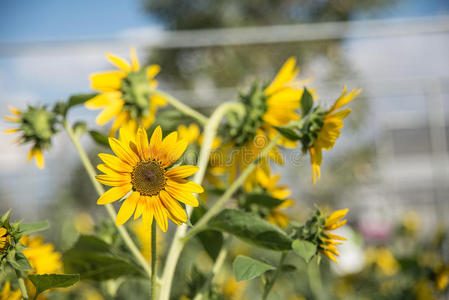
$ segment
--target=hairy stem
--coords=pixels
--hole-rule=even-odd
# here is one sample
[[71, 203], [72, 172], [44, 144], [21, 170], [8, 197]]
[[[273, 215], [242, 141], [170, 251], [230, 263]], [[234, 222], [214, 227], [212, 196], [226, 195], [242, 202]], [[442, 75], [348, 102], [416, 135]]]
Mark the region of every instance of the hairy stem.
[[157, 282], [157, 271], [156, 266], [157, 256], [157, 252], [156, 233], [157, 235], [156, 228], [156, 222], [152, 221], [151, 232], [151, 296], [150, 300], [156, 300], [157, 290], [156, 286]]
[[165, 99], [171, 105], [186, 115], [187, 115], [193, 118], [199, 122], [200, 124], [204, 125], [208, 122], [208, 118], [202, 114], [188, 106], [169, 94], [159, 90], [153, 90], [151, 91], [152, 95], [157, 95]]
[[187, 234], [184, 239], [187, 240], [189, 239], [202, 230], [203, 230], [208, 221], [216, 214], [231, 197], [244, 182], [248, 176], [252, 173], [259, 162], [262, 158], [266, 157], [269, 152], [276, 146], [277, 142], [280, 137], [280, 134], [277, 134], [270, 142], [260, 153], [256, 159], [248, 166], [234, 182], [230, 185], [226, 191], [217, 201], [203, 216]]
[[277, 278], [281, 272], [282, 266], [287, 254], [287, 252], [282, 252], [277, 268], [273, 276], [269, 282], [265, 285], [264, 292], [262, 299], [262, 300], [266, 300]]
[[[226, 102], [219, 106], [212, 115], [205, 126], [204, 133], [204, 140], [201, 148], [197, 165], [200, 170], [196, 173], [193, 181], [198, 184], [202, 183], [208, 164], [213, 142], [216, 136], [218, 128], [224, 116], [230, 111], [235, 111], [238, 113], [244, 113], [244, 107], [241, 103]], [[185, 236], [187, 229], [187, 225], [185, 224], [178, 227], [175, 233], [165, 264], [161, 280], [162, 285], [161, 289], [160, 300], [168, 300], [170, 296], [171, 287], [178, 259], [184, 246], [183, 237]], [[187, 205], [187, 214], [190, 215], [193, 208]]]
[[[64, 126], [71, 140], [77, 151], [85, 169], [88, 174], [89, 178], [97, 193], [100, 196], [105, 192], [101, 184], [95, 178], [96, 174], [95, 170], [84, 149], [75, 135], [72, 127], [64, 120]], [[148, 275], [151, 276], [151, 271], [150, 267], [145, 259], [140, 252], [138, 248], [135, 244], [124, 226], [116, 226], [117, 229], [120, 235], [127, 246]], [[105, 207], [108, 214], [111, 219], [115, 224], [116, 217], [117, 215], [115, 210], [111, 204], [106, 204]]]
[[[29, 298], [25, 283], [22, 272], [18, 270], [15, 269], [15, 271], [17, 278], [19, 286], [22, 296], [23, 299], [28, 300]], [[37, 294], [36, 292], [35, 299]]]

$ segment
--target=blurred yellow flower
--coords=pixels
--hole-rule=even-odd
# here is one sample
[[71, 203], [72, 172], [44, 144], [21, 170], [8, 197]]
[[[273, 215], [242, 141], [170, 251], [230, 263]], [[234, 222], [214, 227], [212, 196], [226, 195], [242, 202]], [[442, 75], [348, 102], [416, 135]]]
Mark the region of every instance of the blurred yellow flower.
[[351, 109], [347, 109], [336, 111], [341, 108], [353, 100], [361, 91], [353, 89], [349, 94], [346, 94], [346, 86], [345, 86], [341, 95], [334, 104], [324, 115], [323, 120], [323, 124], [317, 134], [317, 138], [314, 140], [313, 145], [309, 148], [310, 158], [312, 166], [312, 179], [314, 184], [320, 177], [320, 166], [322, 162], [322, 150], [331, 150], [335, 144], [335, 142], [340, 135], [340, 130], [344, 127], [343, 119], [347, 117], [351, 111]]
[[179, 226], [188, 220], [185, 210], [178, 201], [194, 207], [198, 206], [198, 199], [191, 193], [203, 193], [203, 188], [199, 185], [185, 179], [198, 171], [198, 167], [187, 165], [180, 166], [169, 169], [182, 155], [187, 147], [187, 140], [178, 140], [178, 132], [173, 132], [162, 140], [162, 130], [159, 125], [154, 131], [149, 142], [146, 131], [143, 127], [139, 127], [136, 135], [124, 129], [120, 129], [120, 139], [109, 138], [109, 143], [116, 156], [108, 154], [98, 154], [105, 164], [99, 164], [98, 169], [106, 174], [95, 176], [99, 182], [112, 187], [98, 199], [97, 204], [102, 205], [114, 202], [126, 196], [117, 215], [116, 224], [122, 226], [134, 213], [134, 220], [143, 215], [143, 222], [150, 229], [154, 218], [161, 229], [166, 233], [168, 225], [167, 217]]
[[264, 190], [268, 192], [271, 196], [280, 200], [286, 200], [278, 206], [270, 210], [270, 212], [266, 218], [268, 222], [272, 223], [282, 228], [286, 228], [290, 220], [287, 214], [282, 211], [283, 210], [294, 205], [294, 201], [291, 199], [287, 199], [291, 193], [290, 189], [285, 185], [277, 185], [281, 175], [279, 174], [272, 176], [270, 175], [269, 170], [266, 172], [261, 169], [256, 169], [256, 175], [258, 182]]
[[91, 76], [91, 87], [101, 93], [85, 103], [87, 108], [92, 109], [104, 109], [97, 117], [96, 121], [98, 125], [103, 125], [112, 119], [115, 118], [111, 128], [111, 135], [115, 133], [118, 128], [125, 126], [130, 130], [135, 131], [139, 125], [148, 128], [154, 121], [155, 114], [158, 107], [166, 105], [166, 99], [156, 95], [151, 95], [151, 89], [156, 88], [157, 82], [154, 78], [160, 71], [159, 65], [151, 65], [145, 69], [141, 69], [137, 57], [135, 48], [131, 47], [130, 52], [131, 64], [121, 58], [111, 54], [106, 55], [107, 59], [118, 68], [118, 70], [101, 73], [96, 73]]
[[33, 269], [32, 273], [37, 274], [58, 273], [62, 273], [62, 268], [61, 253], [54, 251], [54, 245], [50, 243], [43, 243], [43, 238], [40, 236], [32, 236], [25, 235], [19, 241], [29, 249], [23, 250], [23, 253], [30, 263]]
[[0, 255], [4, 255], [8, 249], [11, 243], [11, 237], [8, 232], [6, 228], [2, 227], [0, 227]]
[[9, 109], [13, 116], [6, 116], [5, 121], [17, 123], [18, 127], [5, 130], [4, 133], [8, 134], [11, 133], [20, 133], [21, 135], [16, 141], [19, 143], [31, 143], [32, 145], [31, 149], [29, 150], [27, 160], [29, 161], [34, 158], [37, 165], [40, 169], [44, 168], [45, 164], [43, 153], [43, 150], [49, 148], [51, 144], [51, 138], [57, 131], [55, 127], [57, 120], [56, 116], [53, 112], [49, 111], [44, 107], [37, 107], [29, 106], [27, 110], [21, 111], [15, 107], [9, 106]]
[[74, 225], [75, 223], [75, 228], [79, 233], [84, 234], [86, 235], [91, 234], [94, 232], [94, 226], [95, 228], [94, 222], [90, 214], [86, 212], [81, 212], [75, 216]]
[[20, 290], [12, 291], [11, 289], [10, 282], [8, 281], [6, 281], [1, 291], [0, 292], [0, 300], [18, 300], [22, 299]]
[[246, 282], [241, 282], [237, 283], [234, 277], [235, 276], [231, 276], [227, 278], [226, 279], [222, 286], [222, 294], [227, 298], [225, 299], [235, 300], [239, 300], [244, 299], [243, 297], [246, 284], [244, 283]]
[[346, 240], [346, 238], [336, 235], [329, 233], [329, 231], [332, 231], [346, 224], [348, 220], [342, 220], [346, 215], [349, 209], [343, 209], [339, 210], [333, 212], [330, 216], [328, 216], [325, 222], [323, 230], [324, 236], [321, 240], [321, 244], [319, 246], [321, 252], [336, 263], [338, 263], [336, 256], [340, 255], [335, 245], [342, 244], [336, 240]]
[[448, 285], [449, 281], [449, 267], [440, 267], [436, 274], [436, 276], [435, 280], [437, 289], [441, 291], [445, 290]]

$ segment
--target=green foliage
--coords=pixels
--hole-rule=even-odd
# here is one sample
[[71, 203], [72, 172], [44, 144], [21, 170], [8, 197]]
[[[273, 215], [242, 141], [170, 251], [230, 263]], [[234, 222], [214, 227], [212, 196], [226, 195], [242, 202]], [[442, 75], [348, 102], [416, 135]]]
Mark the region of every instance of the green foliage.
[[301, 138], [301, 136], [297, 134], [293, 128], [285, 127], [275, 126], [276, 130], [283, 136], [288, 139], [294, 141], [300, 140]]
[[77, 274], [49, 274], [35, 275], [33, 274], [28, 276], [28, 278], [33, 284], [36, 288], [36, 293], [35, 300], [37, 297], [37, 295], [49, 289], [56, 288], [63, 288], [71, 286], [76, 283], [80, 280], [80, 276]]
[[16, 249], [11, 249], [8, 253], [6, 257], [6, 261], [15, 269], [21, 271], [27, 271], [32, 270], [32, 268], [29, 262], [23, 253], [16, 251]]
[[124, 276], [145, 277], [145, 272], [124, 253], [100, 239], [94, 236], [81, 235], [78, 240], [72, 248], [63, 253], [64, 268], [66, 272], [75, 273], [79, 273], [82, 279], [89, 279], [97, 281], [101, 281], [111, 279], [115, 279]]
[[254, 279], [269, 270], [274, 270], [275, 267], [257, 260], [253, 259], [249, 257], [242, 256], [238, 256], [234, 261], [233, 268], [236, 279], [237, 282]]
[[295, 253], [296, 253], [300, 256], [308, 263], [310, 262], [310, 261], [316, 253], [317, 249], [317, 247], [315, 244], [308, 241], [298, 239], [293, 241], [292, 246], [293, 249]]
[[[201, 232], [196, 235], [199, 240], [201, 244], [213, 261], [217, 258], [218, 254], [221, 249], [223, 245], [223, 235], [220, 231], [212, 230], [206, 230]], [[194, 209], [190, 219], [193, 225], [205, 214], [207, 210], [205, 206], [200, 205], [200, 206]]]
[[97, 93], [89, 93], [87, 94], [75, 94], [69, 97], [68, 101], [64, 102], [61, 101], [56, 103], [52, 111], [60, 115], [65, 118], [69, 110], [70, 109], [75, 106], [83, 104], [87, 101], [98, 95]]
[[260, 217], [253, 214], [234, 209], [225, 209], [211, 219], [208, 224], [208, 228], [223, 231], [232, 234], [249, 243], [261, 247], [278, 251], [287, 250], [291, 249], [292, 240], [286, 233], [279, 228], [261, 219]]

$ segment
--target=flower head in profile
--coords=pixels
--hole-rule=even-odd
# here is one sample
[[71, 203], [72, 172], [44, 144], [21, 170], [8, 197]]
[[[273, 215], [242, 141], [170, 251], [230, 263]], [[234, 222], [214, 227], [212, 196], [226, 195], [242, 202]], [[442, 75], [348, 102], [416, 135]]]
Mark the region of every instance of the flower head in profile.
[[157, 108], [166, 104], [165, 99], [151, 93], [152, 89], [156, 88], [157, 82], [154, 78], [160, 71], [159, 65], [151, 65], [145, 68], [141, 68], [137, 58], [136, 52], [133, 46], [130, 51], [131, 63], [121, 58], [111, 54], [106, 55], [107, 59], [119, 70], [110, 71], [91, 75], [91, 87], [101, 93], [85, 103], [87, 108], [92, 109], [104, 109], [97, 117], [96, 121], [98, 125], [104, 125], [112, 119], [114, 119], [111, 129], [111, 134], [115, 133], [117, 129], [124, 126], [131, 130], [135, 131], [139, 125], [147, 128], [154, 122], [154, 118]]
[[[223, 130], [223, 134], [229, 142], [228, 147], [233, 154], [231, 158], [233, 160], [228, 164], [230, 167], [230, 182], [236, 179], [237, 174], [247, 167], [259, 154], [262, 150], [277, 133], [275, 126], [283, 126], [292, 121], [300, 120], [300, 116], [296, 111], [300, 106], [300, 101], [303, 91], [303, 82], [299, 81], [297, 77], [299, 70], [296, 65], [296, 60], [290, 57], [284, 64], [276, 76], [270, 84], [261, 84], [257, 83], [253, 84], [248, 92], [240, 94], [239, 100], [243, 105], [245, 109], [244, 113], [233, 112], [228, 114], [227, 118], [227, 122]], [[275, 146], [268, 155], [268, 158], [280, 164], [284, 163], [283, 162], [278, 150]], [[297, 142], [291, 141], [283, 137], [279, 140], [278, 144], [283, 146], [292, 147], [296, 146]], [[245, 181], [245, 189], [250, 190], [256, 182], [255, 175], [253, 174]], [[261, 163], [266, 163], [265, 158]]]
[[55, 251], [53, 244], [49, 243], [44, 243], [42, 236], [31, 236], [25, 235], [19, 240], [27, 249], [23, 250], [23, 253], [30, 263], [33, 269], [33, 274], [62, 273], [62, 257], [61, 253]]
[[9, 109], [13, 116], [6, 116], [4, 120], [16, 123], [18, 127], [5, 130], [4, 133], [19, 133], [21, 134], [17, 141], [23, 144], [31, 144], [32, 146], [28, 154], [28, 161], [34, 158], [38, 167], [42, 169], [44, 167], [45, 163], [42, 150], [47, 149], [51, 146], [51, 137], [57, 132], [56, 127], [57, 122], [58, 122], [56, 114], [48, 110], [45, 106], [39, 107], [29, 106], [27, 110], [21, 111], [14, 107], [10, 106]]
[[342, 240], [346, 240], [346, 238], [330, 233], [332, 231], [346, 224], [348, 220], [343, 220], [347, 213], [349, 209], [344, 209], [335, 211], [325, 219], [325, 221], [319, 245], [318, 246], [321, 252], [336, 263], [338, 262], [335, 256], [339, 256], [340, 255], [336, 247], [339, 243], [340, 245]]
[[[346, 92], [346, 86], [345, 86], [341, 95], [335, 102], [331, 108], [323, 113], [320, 113], [320, 108], [316, 112], [316, 116], [321, 116], [320, 120], [310, 126], [306, 129], [312, 129], [310, 133], [314, 136], [312, 145], [308, 148], [311, 162], [313, 175], [312, 178], [314, 184], [316, 180], [320, 178], [320, 166], [322, 162], [322, 150], [329, 150], [333, 148], [337, 139], [340, 135], [343, 125], [343, 121], [350, 113], [352, 109], [346, 108], [348, 109], [338, 110], [353, 100], [361, 91], [354, 89], [348, 95]], [[313, 130], [314, 124], [316, 128]]]
[[178, 132], [173, 132], [162, 140], [162, 130], [159, 125], [154, 131], [149, 142], [146, 131], [143, 127], [139, 127], [135, 135], [123, 128], [120, 129], [120, 139], [109, 138], [109, 143], [116, 156], [108, 154], [98, 154], [105, 164], [99, 164], [98, 169], [106, 174], [96, 176], [99, 182], [112, 187], [98, 199], [97, 204], [106, 204], [111, 203], [127, 196], [123, 202], [117, 216], [116, 222], [118, 226], [124, 223], [134, 214], [134, 220], [142, 216], [144, 223], [148, 226], [152, 224], [154, 218], [164, 233], [168, 227], [167, 218], [179, 225], [187, 221], [186, 212], [179, 202], [192, 206], [198, 206], [198, 200], [192, 193], [203, 193], [203, 188], [199, 185], [186, 179], [198, 171], [198, 167], [187, 165], [172, 167], [175, 162], [180, 158], [186, 149], [187, 143], [186, 139], [178, 140]]
[[327, 257], [336, 263], [338, 263], [336, 256], [340, 256], [336, 246], [342, 243], [341, 242], [347, 239], [330, 232], [346, 224], [347, 220], [343, 220], [349, 209], [343, 209], [335, 211], [329, 215], [323, 215], [319, 208], [306, 222], [303, 226], [296, 228], [296, 233], [298, 238], [312, 243], [317, 246], [317, 253], [320, 252]]
[[22, 299], [20, 290], [18, 289], [14, 291], [15, 290], [11, 290], [10, 282], [8, 281], [6, 281], [1, 291], [0, 292], [0, 300], [18, 300]]

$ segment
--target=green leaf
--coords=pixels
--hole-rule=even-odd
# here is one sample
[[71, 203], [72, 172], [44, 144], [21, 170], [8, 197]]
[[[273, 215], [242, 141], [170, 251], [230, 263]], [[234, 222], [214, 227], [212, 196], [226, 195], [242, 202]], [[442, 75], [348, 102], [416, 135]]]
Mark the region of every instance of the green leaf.
[[290, 250], [292, 241], [290, 237], [283, 231], [279, 228], [267, 222], [254, 214], [234, 209], [225, 209], [211, 219], [208, 224], [208, 228], [227, 232], [234, 235], [247, 242], [257, 246], [277, 251]]
[[64, 270], [67, 272], [80, 274], [82, 279], [89, 279], [99, 281], [118, 278], [124, 276], [142, 277], [146, 278], [145, 274], [141, 268], [128, 257], [126, 253], [121, 252], [117, 249], [98, 238], [94, 236], [81, 235], [73, 247], [63, 254]]
[[109, 144], [108, 137], [99, 132], [94, 130], [89, 130], [91, 131], [88, 131], [90, 135], [96, 143], [97, 143], [103, 146], [107, 146], [108, 148]]
[[6, 223], [9, 223], [11, 211], [11, 209], [9, 210], [0, 217], [0, 224], [2, 224], [2, 225]]
[[14, 269], [22, 271], [27, 271], [32, 270], [32, 268], [29, 262], [23, 253], [17, 252], [15, 253], [7, 256], [7, 260], [8, 262]]
[[317, 246], [313, 243], [308, 241], [302, 240], [296, 239], [298, 240], [293, 241], [292, 246], [293, 250], [300, 256], [308, 263], [309, 263], [312, 258], [315, 254], [317, 249]]
[[254, 279], [269, 270], [274, 270], [275, 267], [257, 260], [253, 259], [249, 257], [242, 256], [238, 256], [233, 263], [233, 268], [236, 279], [237, 282]]
[[49, 223], [46, 219], [46, 221], [43, 221], [31, 223], [21, 224], [20, 227], [20, 231], [21, 235], [27, 235], [33, 233], [39, 232], [45, 230], [47, 230], [49, 227]]
[[276, 130], [282, 135], [286, 138], [290, 140], [295, 141], [300, 140], [301, 137], [295, 132], [292, 128], [275, 126]]
[[259, 194], [254, 193], [250, 193], [250, 194], [245, 195], [245, 204], [248, 205], [255, 204], [263, 206], [269, 208], [273, 208], [278, 206], [284, 202], [284, 200], [282, 200], [278, 199], [266, 194], [258, 193]]
[[87, 94], [78, 94], [72, 95], [69, 99], [67, 107], [67, 110], [74, 106], [81, 105], [79, 104], [83, 104], [87, 101], [98, 95], [97, 93], [89, 93]]
[[49, 289], [56, 288], [63, 288], [68, 287], [76, 283], [80, 280], [80, 274], [46, 274], [38, 275], [32, 274], [27, 277], [33, 284], [36, 288], [36, 294], [39, 294]]
[[306, 116], [310, 111], [313, 106], [313, 98], [309, 91], [308, 92], [307, 88], [304, 88], [304, 92], [303, 93], [300, 101], [301, 103], [302, 117]]
[[[223, 235], [221, 232], [214, 230], [208, 230], [200, 232], [196, 235], [204, 249], [208, 254], [213, 261], [217, 258], [220, 251], [223, 245]], [[204, 215], [207, 209], [202, 205], [193, 210], [191, 217], [191, 221], [193, 225]]]
[[73, 125], [73, 129], [75, 136], [79, 139], [86, 131], [87, 126], [86, 122], [80, 121], [78, 122], [77, 122]]

